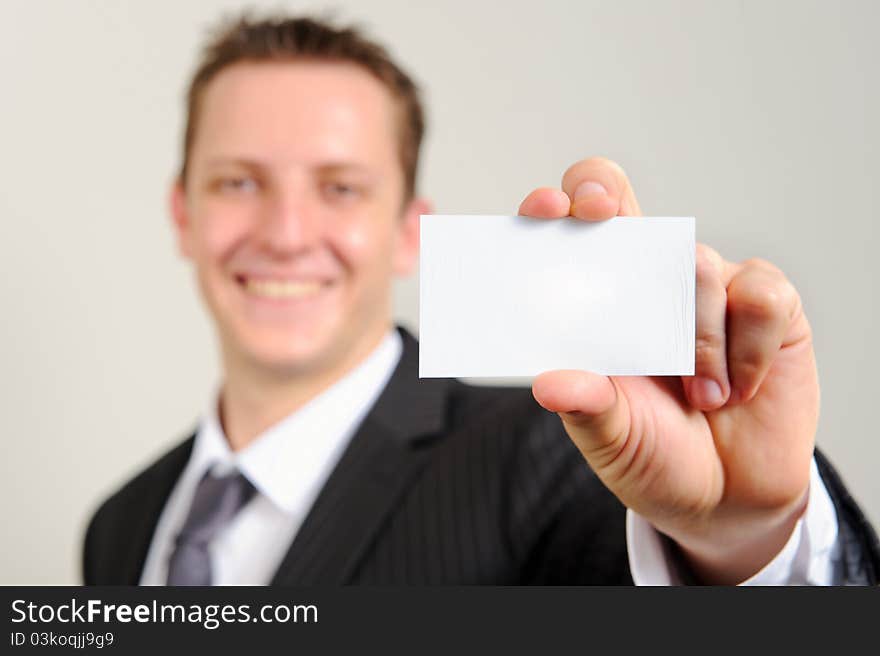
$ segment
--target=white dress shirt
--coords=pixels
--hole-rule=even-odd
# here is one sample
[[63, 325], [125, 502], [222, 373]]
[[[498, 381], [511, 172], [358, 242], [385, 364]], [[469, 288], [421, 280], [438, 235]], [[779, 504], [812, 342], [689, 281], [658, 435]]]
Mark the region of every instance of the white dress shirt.
[[[834, 569], [838, 556], [838, 527], [835, 509], [820, 476], [814, 459], [811, 464], [810, 490], [807, 508], [795, 527], [787, 543], [772, 561], [741, 585], [830, 585], [834, 584]], [[681, 583], [678, 574], [668, 561], [660, 535], [648, 521], [633, 511], [627, 510], [627, 539], [630, 569], [637, 585], [676, 585]]]
[[[223, 528], [209, 547], [215, 585], [268, 585], [320, 491], [364, 417], [380, 395], [391, 376], [403, 350], [399, 334], [392, 330], [363, 363], [311, 401], [265, 432], [239, 452], [231, 452], [218, 418], [216, 398], [201, 422], [188, 463], [166, 502], [153, 536], [140, 581], [141, 585], [164, 585], [174, 541], [187, 516], [198, 482], [209, 469], [220, 475], [237, 467], [257, 489], [253, 499]], [[786, 546], [775, 559], [746, 583], [757, 584], [830, 584], [837, 533], [837, 521], [834, 509], [813, 462], [809, 505]], [[627, 511], [627, 543], [632, 576], [638, 585], [671, 585], [679, 582], [655, 529], [635, 512]]]
[[161, 514], [146, 560], [140, 583], [144, 585], [163, 585], [167, 578], [167, 565], [176, 537], [186, 518], [199, 481], [209, 468], [221, 474], [237, 467], [257, 489], [254, 497], [219, 534], [209, 547], [213, 571], [213, 582], [218, 585], [269, 584], [310, 509], [357, 428], [384, 388], [395, 368], [402, 351], [401, 337], [392, 330], [365, 361], [336, 383], [236, 453], [230, 450], [218, 417], [216, 399], [205, 416], [196, 436], [191, 456]]

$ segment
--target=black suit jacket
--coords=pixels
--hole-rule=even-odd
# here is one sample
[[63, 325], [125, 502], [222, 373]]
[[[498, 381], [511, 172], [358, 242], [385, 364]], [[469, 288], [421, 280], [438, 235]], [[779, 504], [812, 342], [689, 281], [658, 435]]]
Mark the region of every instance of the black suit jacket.
[[[565, 433], [557, 417], [537, 406], [528, 389], [472, 387], [451, 379], [418, 379], [418, 344], [401, 329], [404, 346], [401, 359], [386, 388], [357, 431], [295, 537], [271, 583], [285, 585], [404, 584], [632, 584], [627, 561], [624, 506], [599, 482]], [[192, 450], [194, 435], [131, 480], [100, 506], [87, 527], [82, 570], [86, 584], [137, 584], [159, 515]], [[840, 580], [855, 583], [876, 583], [880, 566], [877, 537], [827, 461], [817, 453], [820, 469], [837, 510], [844, 546]]]

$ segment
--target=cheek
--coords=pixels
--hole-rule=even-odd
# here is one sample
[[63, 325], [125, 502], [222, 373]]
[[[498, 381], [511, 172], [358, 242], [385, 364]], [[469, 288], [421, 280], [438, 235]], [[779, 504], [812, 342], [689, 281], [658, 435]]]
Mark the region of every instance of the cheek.
[[232, 256], [239, 245], [245, 241], [250, 230], [251, 222], [244, 216], [235, 214], [205, 213], [198, 227], [196, 248], [200, 259], [203, 263], [222, 264]]
[[349, 269], [356, 272], [360, 275], [380, 275], [383, 270], [391, 270], [391, 235], [387, 226], [374, 218], [361, 221], [353, 222], [335, 231], [331, 238], [335, 252]]

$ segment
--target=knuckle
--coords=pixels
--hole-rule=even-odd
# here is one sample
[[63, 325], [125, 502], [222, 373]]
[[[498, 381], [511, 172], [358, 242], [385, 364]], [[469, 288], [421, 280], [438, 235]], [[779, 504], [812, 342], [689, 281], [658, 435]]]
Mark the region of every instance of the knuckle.
[[612, 171], [617, 176], [622, 179], [627, 179], [627, 175], [621, 165], [614, 161], [603, 157], [596, 157], [594, 160], [594, 165], [602, 167]]
[[695, 263], [695, 272], [698, 284], [698, 289], [707, 287], [712, 290], [717, 289], [725, 292], [725, 285], [724, 278], [727, 265], [723, 257], [713, 248], [704, 244], [698, 244], [696, 248]]
[[695, 343], [694, 352], [694, 363], [698, 372], [707, 372], [714, 373], [722, 371], [726, 368], [726, 364], [724, 348], [724, 337], [715, 334], [698, 336]]
[[612, 178], [618, 181], [624, 181], [628, 180], [626, 173], [620, 165], [612, 160], [599, 156], [595, 156], [578, 161], [567, 168], [563, 176], [563, 186], [573, 186], [585, 173], [608, 172]]
[[769, 261], [762, 258], [751, 258], [742, 262], [743, 267], [748, 270], [760, 271], [784, 277], [784, 275], [778, 267]]
[[769, 284], [756, 284], [741, 287], [730, 295], [728, 305], [732, 313], [756, 320], [772, 320], [785, 313], [784, 295], [778, 286]]
[[802, 311], [802, 301], [799, 293], [791, 282], [786, 279], [782, 283], [780, 289], [780, 294], [789, 313], [789, 318], [793, 319], [796, 315]]
[[720, 276], [721, 269], [720, 262], [720, 257], [715, 251], [708, 247], [701, 248], [702, 244], [697, 246], [695, 261], [695, 270], [697, 279], [703, 281], [711, 280]]
[[697, 335], [695, 341], [695, 352], [697, 360], [703, 362], [714, 359], [719, 358], [724, 351], [725, 345], [725, 336], [716, 332], [710, 332]]
[[761, 376], [766, 364], [764, 356], [760, 352], [754, 351], [739, 354], [731, 358], [729, 365], [731, 379], [736, 388], [746, 390], [750, 390]]
[[699, 241], [696, 245], [696, 250], [697, 258], [707, 258], [714, 263], [720, 263], [722, 259], [719, 253], [712, 247]]
[[567, 187], [574, 179], [577, 174], [589, 165], [590, 160], [586, 159], [585, 160], [581, 160], [569, 166], [565, 171], [562, 179], [563, 187]]

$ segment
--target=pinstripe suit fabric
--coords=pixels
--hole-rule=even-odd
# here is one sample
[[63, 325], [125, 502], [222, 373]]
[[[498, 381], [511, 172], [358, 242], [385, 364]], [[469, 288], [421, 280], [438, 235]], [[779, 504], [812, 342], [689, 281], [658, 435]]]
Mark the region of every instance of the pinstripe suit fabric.
[[[404, 354], [388, 385], [357, 431], [298, 532], [271, 583], [280, 585], [587, 584], [631, 584], [625, 541], [625, 509], [600, 483], [564, 432], [558, 418], [537, 406], [528, 389], [472, 387], [453, 380], [417, 379], [418, 345], [403, 329]], [[84, 581], [88, 584], [137, 584], [161, 509], [187, 461], [193, 442], [192, 436], [127, 483], [97, 510], [87, 530], [83, 559]], [[861, 567], [866, 581], [875, 581], [880, 565], [875, 536], [856, 506], [842, 507], [845, 488], [829, 484], [829, 490], [856, 543], [850, 569]], [[819, 469], [834, 472], [823, 458]]]

